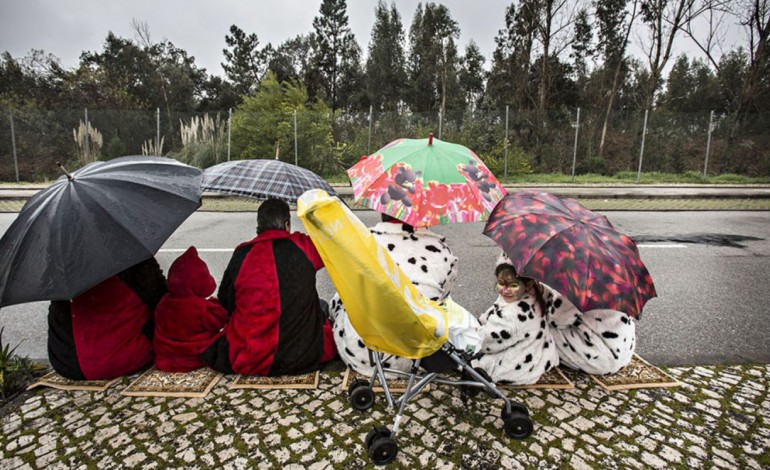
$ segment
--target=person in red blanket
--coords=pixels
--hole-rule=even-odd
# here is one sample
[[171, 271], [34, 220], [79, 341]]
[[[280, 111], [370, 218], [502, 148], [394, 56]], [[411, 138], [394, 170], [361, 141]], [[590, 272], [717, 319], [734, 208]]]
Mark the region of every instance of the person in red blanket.
[[167, 290], [165, 277], [157, 261], [151, 257], [105, 280], [69, 301], [52, 301], [49, 306], [48, 325], [48, 349], [49, 359], [54, 370], [61, 375], [72, 380], [105, 380], [131, 374], [153, 362], [152, 338], [154, 330], [153, 312], [156, 306]]
[[289, 204], [275, 199], [270, 199], [260, 204], [257, 216], [257, 237], [237, 246], [225, 271], [219, 287], [218, 297], [222, 305], [231, 315], [223, 336], [209, 347], [203, 354], [204, 362], [219, 372], [266, 376], [297, 375], [317, 370], [337, 355], [331, 325], [328, 319], [328, 305], [317, 296], [315, 273], [324, 267], [322, 259], [308, 236], [298, 232], [291, 233]]
[[228, 314], [215, 297], [210, 297], [216, 289], [216, 283], [206, 264], [198, 255], [196, 248], [191, 246], [171, 264], [168, 274], [168, 293], [162, 298], [155, 311], [155, 331], [153, 341], [156, 368], [168, 372], [187, 372], [205, 366], [199, 355], [214, 341], [225, 332], [223, 328], [227, 321]]

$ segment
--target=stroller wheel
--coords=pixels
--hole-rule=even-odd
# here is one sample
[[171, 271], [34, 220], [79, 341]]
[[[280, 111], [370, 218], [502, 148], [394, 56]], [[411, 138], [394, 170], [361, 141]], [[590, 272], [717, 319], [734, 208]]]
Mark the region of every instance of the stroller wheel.
[[514, 412], [504, 420], [504, 427], [506, 435], [511, 438], [518, 439], [524, 439], [530, 436], [533, 431], [533, 425], [531, 419], [527, 416], [520, 413]]
[[349, 400], [354, 409], [360, 411], [365, 411], [369, 409], [373, 406], [375, 397], [373, 390], [368, 385], [364, 386], [359, 386], [353, 389], [349, 394]]
[[365, 441], [365, 445], [368, 451], [371, 446], [375, 440], [384, 437], [391, 437], [391, 432], [386, 427], [376, 426], [368, 432]]
[[351, 394], [353, 390], [360, 387], [369, 385], [369, 382], [365, 380], [360, 379], [356, 379], [350, 383], [348, 389], [348, 393]]
[[380, 438], [375, 438], [368, 450], [369, 457], [375, 465], [384, 465], [393, 461], [396, 457], [398, 453], [398, 446], [394, 439], [387, 437], [378, 437]]
[[501, 416], [504, 421], [506, 420], [508, 416], [511, 416], [517, 413], [522, 414], [529, 417], [529, 412], [528, 408], [524, 405], [520, 403], [514, 401], [510, 401], [511, 413], [507, 413], [505, 403], [502, 408]]

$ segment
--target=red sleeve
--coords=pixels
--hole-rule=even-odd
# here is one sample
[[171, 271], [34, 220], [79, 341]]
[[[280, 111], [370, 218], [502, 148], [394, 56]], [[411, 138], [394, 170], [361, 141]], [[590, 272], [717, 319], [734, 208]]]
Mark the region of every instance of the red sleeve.
[[293, 232], [290, 237], [304, 252], [310, 260], [317, 271], [325, 267], [321, 257], [309, 236], [303, 233], [297, 232]]
[[204, 326], [210, 331], [219, 331], [226, 323], [229, 316], [228, 312], [221, 306], [218, 300], [214, 297], [210, 297], [206, 303], [207, 314], [203, 320]]

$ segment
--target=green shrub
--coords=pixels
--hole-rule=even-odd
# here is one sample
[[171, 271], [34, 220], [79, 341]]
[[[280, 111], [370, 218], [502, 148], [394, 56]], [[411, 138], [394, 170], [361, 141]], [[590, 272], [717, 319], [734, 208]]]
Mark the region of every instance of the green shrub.
[[26, 357], [20, 357], [15, 354], [18, 344], [12, 348], [7, 344], [3, 344], [2, 337], [4, 326], [0, 330], [0, 394], [3, 399], [23, 389], [26, 385], [27, 381], [33, 377], [33, 365], [31, 360]]
[[122, 139], [116, 134], [109, 140], [105, 152], [107, 159], [115, 158], [127, 155], [126, 146]]
[[[533, 171], [531, 166], [529, 157], [521, 147], [515, 146], [509, 146], [507, 160], [507, 173], [508, 177], [531, 175]], [[506, 164], [504, 140], [501, 140], [495, 143], [491, 151], [486, 155], [478, 155], [496, 177], [501, 180], [505, 179], [506, 169]]]

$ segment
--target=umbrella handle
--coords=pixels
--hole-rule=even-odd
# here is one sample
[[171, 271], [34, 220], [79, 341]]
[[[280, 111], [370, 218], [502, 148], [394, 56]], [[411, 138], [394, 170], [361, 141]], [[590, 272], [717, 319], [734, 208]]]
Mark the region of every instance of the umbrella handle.
[[63, 173], [67, 176], [69, 181], [71, 181], [74, 179], [72, 175], [69, 173], [67, 171], [60, 162], [57, 161], [56, 163], [57, 165]]

